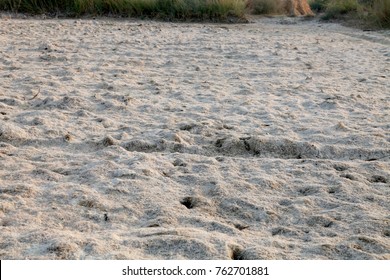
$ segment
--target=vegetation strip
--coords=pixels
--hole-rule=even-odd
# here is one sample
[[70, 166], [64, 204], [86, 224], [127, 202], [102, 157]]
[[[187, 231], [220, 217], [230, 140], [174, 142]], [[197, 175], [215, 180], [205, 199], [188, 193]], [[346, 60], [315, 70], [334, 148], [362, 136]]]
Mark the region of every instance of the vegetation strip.
[[[78, 17], [84, 15], [104, 15], [147, 18], [156, 18], [168, 20], [201, 20], [224, 21], [230, 19], [245, 20], [247, 14], [282, 14], [295, 15], [291, 11], [296, 9], [297, 5], [302, 5], [306, 0], [0, 0], [0, 10], [33, 14], [42, 14], [70, 16]], [[390, 0], [307, 0], [309, 2], [311, 9], [317, 13], [322, 13], [322, 20], [340, 19], [355, 20], [384, 28], [390, 27]]]

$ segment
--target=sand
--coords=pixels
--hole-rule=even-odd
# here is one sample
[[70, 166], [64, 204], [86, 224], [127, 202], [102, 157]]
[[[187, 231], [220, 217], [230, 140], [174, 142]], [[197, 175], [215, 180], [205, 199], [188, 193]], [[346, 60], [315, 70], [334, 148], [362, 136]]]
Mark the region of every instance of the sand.
[[298, 18], [255, 18], [248, 24], [165, 23], [150, 21], [99, 19], [11, 19], [3, 15], [0, 24], [0, 259], [348, 259], [390, 259], [390, 31], [369, 32]]

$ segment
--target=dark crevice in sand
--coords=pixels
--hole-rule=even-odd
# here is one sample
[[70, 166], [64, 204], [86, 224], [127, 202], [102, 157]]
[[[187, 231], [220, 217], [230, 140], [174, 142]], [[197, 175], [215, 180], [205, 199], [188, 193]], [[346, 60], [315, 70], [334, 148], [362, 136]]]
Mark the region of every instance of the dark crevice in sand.
[[[81, 150], [85, 153], [90, 153], [97, 152], [107, 147], [112, 146], [121, 147], [130, 152], [151, 153], [169, 153], [192, 154], [210, 157], [218, 157], [223, 156], [227, 157], [258, 158], [297, 159], [315, 159], [344, 160], [359, 160], [371, 162], [376, 161], [390, 161], [390, 149], [382, 148], [371, 149], [362, 147], [344, 147], [340, 145], [321, 145], [280, 138], [263, 138], [259, 137], [233, 138], [223, 138], [216, 140], [213, 144], [209, 145], [190, 146], [163, 139], [155, 140], [145, 140], [137, 139], [122, 143], [108, 135], [100, 140], [87, 141], [83, 142], [75, 140], [71, 133], [67, 133], [62, 137], [58, 137], [50, 139], [37, 139], [33, 140], [21, 139], [6, 132], [0, 131], [0, 143], [17, 148], [38, 148], [43, 146], [47, 149], [54, 148], [60, 148], [65, 152]], [[335, 167], [336, 170], [342, 171], [344, 167], [340, 165]], [[175, 162], [174, 165], [185, 166], [185, 163]]]
[[246, 138], [224, 138], [218, 139], [211, 145], [203, 145], [200, 147], [196, 147], [187, 146], [162, 139], [156, 141], [146, 140], [133, 140], [121, 145], [127, 150], [133, 152], [133, 151], [149, 153], [160, 152], [167, 152], [189, 154], [195, 154], [215, 157], [219, 156], [236, 157], [272, 158], [289, 159], [323, 159], [342, 160], [385, 161], [390, 160], [390, 149], [371, 149], [360, 147], [343, 147], [339, 145], [318, 145], [307, 142], [293, 141], [288, 139], [278, 138], [244, 137]]

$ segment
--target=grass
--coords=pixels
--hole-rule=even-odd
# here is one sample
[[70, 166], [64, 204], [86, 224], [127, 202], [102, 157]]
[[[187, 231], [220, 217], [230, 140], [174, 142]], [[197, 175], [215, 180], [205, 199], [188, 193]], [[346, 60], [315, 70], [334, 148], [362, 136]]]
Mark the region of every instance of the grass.
[[36, 14], [49, 14], [73, 16], [78, 16], [87, 14], [100, 15], [105, 15], [109, 14], [136, 17], [156, 17], [174, 19], [187, 19], [191, 18], [204, 19], [225, 19], [230, 16], [239, 18], [243, 18], [247, 13], [260, 14], [282, 14], [281, 6], [282, 0], [0, 0], [0, 10]]
[[240, 18], [244, 17], [246, 9], [246, 0], [51, 0], [0, 0], [0, 9], [17, 12], [36, 14], [40, 14], [44, 13], [53, 14], [73, 15], [78, 16], [86, 14], [101, 15], [116, 15], [142, 17], [158, 17], [172, 19], [188, 19], [192, 18], [205, 19], [225, 19], [230, 16]]
[[[170, 20], [184, 20], [193, 19], [200, 20], [223, 21], [232, 18], [241, 19], [245, 20], [246, 14], [283, 14], [282, 6], [283, 0], [0, 0], [0, 10], [33, 14], [42, 14], [71, 16], [94, 15], [114, 15], [147, 18], [158, 18]], [[313, 11], [323, 13], [322, 18], [326, 20], [333, 19], [357, 19], [364, 22], [384, 28], [390, 27], [390, 0], [308, 0]]]
[[4, 10], [10, 10], [14, 12], [28, 12], [41, 13], [51, 11], [49, 12], [60, 11], [64, 11], [68, 9], [71, 5], [73, 1], [53, 0], [31, 0], [27, 1], [21, 0], [0, 0], [0, 8]]
[[332, 0], [330, 1], [329, 1], [326, 7], [326, 13], [324, 19], [329, 19], [336, 18], [340, 15], [344, 15], [357, 12], [359, 6], [358, 1], [359, 0]]
[[323, 12], [325, 11], [327, 6], [330, 1], [331, 0], [313, 0], [309, 2], [309, 4], [312, 10], [313, 11], [318, 13], [319, 12]]
[[247, 6], [252, 14], [279, 14], [283, 13], [282, 5], [282, 1], [278, 0], [248, 0], [247, 2]]
[[326, 20], [335, 19], [344, 19], [358, 21], [363, 25], [376, 26], [382, 28], [390, 28], [390, 0], [311, 0], [310, 5], [313, 11], [324, 13], [322, 19]]
[[376, 20], [381, 27], [386, 27], [390, 28], [390, 0], [375, 0], [373, 4], [373, 12], [375, 20]]

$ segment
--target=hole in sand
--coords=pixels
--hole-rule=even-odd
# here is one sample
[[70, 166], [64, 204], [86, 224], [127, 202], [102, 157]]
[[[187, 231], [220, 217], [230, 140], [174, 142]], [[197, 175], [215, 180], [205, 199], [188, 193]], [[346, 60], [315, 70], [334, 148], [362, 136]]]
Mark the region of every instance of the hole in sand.
[[187, 163], [181, 159], [175, 159], [175, 161], [173, 163], [174, 166], [180, 166], [184, 167], [187, 166]]
[[221, 148], [223, 145], [225, 139], [219, 139], [215, 142], [215, 146], [218, 148]]
[[387, 183], [387, 181], [385, 177], [380, 175], [374, 175], [370, 180], [370, 182], [375, 183]]
[[339, 189], [335, 187], [332, 187], [328, 189], [328, 193], [330, 194], [334, 194], [339, 191]]
[[156, 227], [160, 227], [160, 225], [156, 223], [151, 223], [153, 224], [147, 225], [147, 227], [152, 228]]
[[224, 157], [218, 156], [215, 158], [218, 162], [223, 162], [225, 160]]
[[308, 196], [319, 192], [318, 191], [316, 188], [309, 186], [305, 187], [303, 187], [299, 189], [298, 190], [299, 194], [303, 196]]
[[340, 171], [344, 171], [348, 169], [349, 168], [343, 165], [335, 165], [333, 166], [335, 170]]
[[328, 228], [332, 226], [333, 224], [333, 222], [331, 221], [326, 221], [328, 222], [324, 222], [323, 225], [324, 227]]
[[192, 197], [186, 197], [184, 198], [179, 202], [187, 208], [190, 209], [194, 208], [196, 205], [196, 199]]
[[234, 225], [235, 227], [236, 228], [241, 231], [242, 230], [249, 228], [249, 226], [248, 225], [240, 224], [236, 224]]
[[341, 176], [341, 177], [351, 180], [356, 180], [356, 177], [351, 174], [344, 174], [342, 175]]
[[243, 140], [243, 141], [246, 151], [250, 151], [251, 149], [251, 147], [249, 143], [245, 140]]
[[233, 260], [244, 260], [243, 255], [243, 251], [240, 247], [236, 246], [231, 246], [233, 247], [230, 247], [229, 257]]
[[197, 126], [198, 125], [194, 124], [190, 123], [192, 124], [183, 124], [179, 126], [179, 129], [182, 130], [189, 131]]

